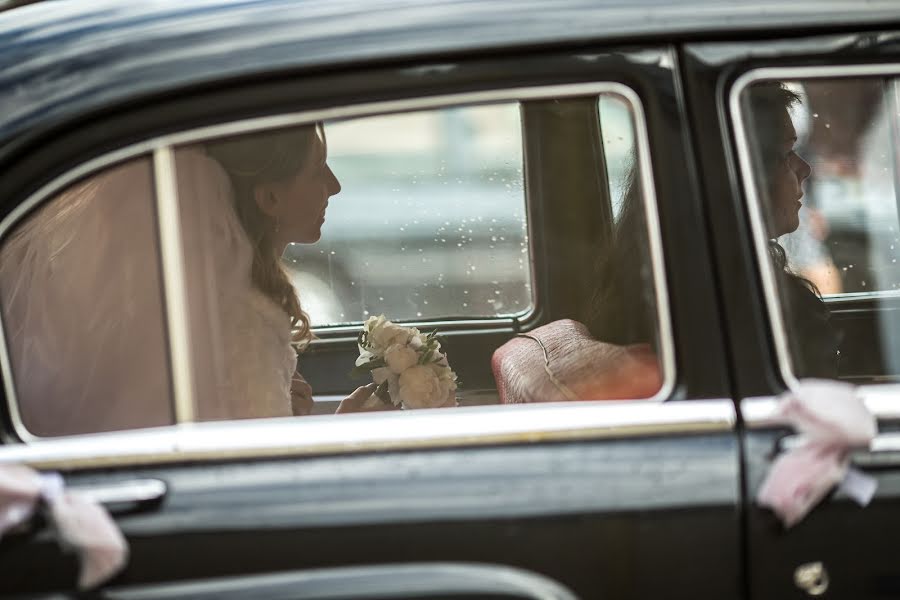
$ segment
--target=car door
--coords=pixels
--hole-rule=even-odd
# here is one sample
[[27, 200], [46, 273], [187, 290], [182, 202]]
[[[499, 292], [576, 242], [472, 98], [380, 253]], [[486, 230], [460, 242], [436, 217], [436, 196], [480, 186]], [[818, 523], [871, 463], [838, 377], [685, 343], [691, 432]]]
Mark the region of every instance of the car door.
[[[898, 571], [889, 546], [897, 527], [895, 434], [897, 393], [894, 354], [896, 296], [892, 290], [897, 198], [894, 185], [880, 186], [879, 182], [896, 174], [895, 81], [895, 32], [797, 37], [765, 42], [693, 45], [686, 51], [686, 77], [697, 115], [716, 108], [722, 116], [721, 124], [698, 123], [695, 135], [710, 141], [705, 173], [735, 173], [735, 178], [707, 176], [707, 194], [718, 199], [716, 225], [720, 256], [727, 257], [719, 271], [733, 311], [750, 316], [743, 322], [730, 319], [742, 418], [746, 428], [742, 435], [747, 499], [746, 521], [749, 598], [796, 598], [821, 595], [836, 598], [887, 598], [897, 594]], [[772, 513], [753, 501], [775, 458], [800, 442], [793, 431], [774, 420], [776, 397], [785, 389], [802, 390], [804, 357], [797, 352], [804, 333], [794, 324], [799, 316], [781, 291], [767, 255], [761, 194], [752, 149], [761, 134], [749, 124], [745, 95], [751, 87], [777, 81], [800, 95], [792, 116], [798, 136], [797, 150], [813, 168], [806, 185], [799, 231], [778, 240], [799, 273], [817, 282], [839, 343], [834, 378], [860, 385], [858, 392], [878, 421], [880, 433], [868, 449], [851, 454], [851, 465], [877, 480], [878, 489], [868, 507], [860, 507], [843, 491], [833, 491], [798, 524], [787, 530]], [[810, 216], [821, 226], [818, 236], [810, 236], [802, 222]], [[715, 151], [715, 139], [726, 140], [722, 154]], [[736, 236], [750, 253], [740, 258]]]
[[[153, 343], [163, 349], [136, 362], [167, 359], [150, 373], [163, 390], [134, 398], [131, 408], [157, 402], [152, 422], [134, 422], [135, 409], [108, 421], [107, 432], [96, 431], [82, 410], [68, 432], [28, 403], [57, 396], [27, 387], [16, 332], [19, 305], [4, 301], [5, 438], [0, 460], [63, 472], [67, 485], [106, 504], [130, 543], [129, 563], [98, 595], [111, 598], [233, 596], [318, 598], [493, 597], [735, 597], [741, 595], [739, 450], [722, 335], [707, 323], [718, 313], [674, 49], [589, 47], [570, 52], [517, 51], [502, 57], [455, 56], [451, 66], [408, 55], [394, 66], [360, 64], [312, 72], [259, 69], [254, 78], [155, 90], [138, 103], [122, 98], [108, 117], [98, 118], [95, 106], [74, 105], [67, 117], [33, 134], [42, 144], [20, 140], [3, 156], [4, 240], [9, 245], [24, 222], [35, 222], [67, 186], [108, 170], [141, 168], [150, 182], [147, 195], [127, 195], [153, 211], [143, 220], [159, 248], [131, 257], [130, 236], [95, 239], [146, 265], [140, 284], [158, 286], [160, 300], [136, 322], [158, 333]], [[324, 121], [326, 130], [345, 121], [434, 111], [452, 120], [457, 110], [509, 102], [520, 112], [523, 192], [533, 306], [520, 316], [450, 314], [441, 318], [408, 317], [407, 323], [442, 330], [448, 355], [475, 407], [296, 418], [204, 421], [199, 399], [217, 380], [201, 362], [216, 346], [196, 344], [206, 332], [191, 297], [191, 260], [179, 264], [177, 249], [194, 243], [178, 226], [177, 152], [212, 136]], [[546, 402], [513, 407], [497, 404], [500, 391], [489, 366], [494, 350], [516, 335], [565, 318], [579, 318], [589, 304], [591, 243], [612, 225], [613, 206], [591, 206], [587, 189], [609, 201], [602, 126], [604, 94], [615, 95], [631, 122], [650, 260], [644, 267], [654, 298], [654, 329], [661, 376], [658, 393], [648, 399], [621, 397], [618, 402]], [[58, 549], [51, 528], [39, 520], [4, 539], [0, 551], [3, 592], [24, 595], [72, 593], [78, 562]], [[351, 390], [346, 374], [357, 356], [357, 321], [317, 324], [318, 339], [299, 363], [324, 406]], [[85, 388], [112, 405], [112, 377]], [[288, 63], [299, 54], [273, 41], [262, 45]], [[89, 381], [79, 368], [68, 383]], [[90, 72], [98, 76], [117, 71], [108, 65]], [[27, 231], [42, 242], [42, 226]], [[49, 428], [35, 434], [29, 422]], [[144, 391], [143, 379], [129, 385]]]

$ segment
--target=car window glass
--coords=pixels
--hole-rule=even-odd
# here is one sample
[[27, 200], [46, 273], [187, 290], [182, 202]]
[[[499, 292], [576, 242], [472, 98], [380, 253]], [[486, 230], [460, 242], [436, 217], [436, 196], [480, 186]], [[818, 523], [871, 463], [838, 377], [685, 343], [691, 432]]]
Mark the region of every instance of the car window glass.
[[[373, 379], [391, 399], [436, 393], [427, 403], [402, 402], [406, 408], [560, 400], [651, 397], [661, 388], [656, 310], [645, 200], [634, 149], [634, 116], [626, 98], [611, 94], [578, 99], [456, 107], [340, 120], [216, 137], [175, 148], [175, 161], [182, 214], [196, 372], [206, 374], [197, 384], [199, 420], [332, 413], [345, 407], [353, 389]], [[470, 318], [495, 319], [524, 314], [533, 307], [532, 262], [537, 260], [528, 227], [546, 227], [546, 263], [560, 269], [557, 252], [578, 254], [572, 271], [582, 288], [583, 308], [538, 329], [530, 337], [448, 336], [431, 352], [385, 354], [380, 367], [355, 382], [349, 375], [359, 352], [355, 345], [314, 342], [314, 327], [371, 321], [380, 316], [400, 326], [417, 326], [423, 341], [411, 343], [417, 351], [437, 322]], [[582, 231], [551, 235], [549, 224], [558, 217], [527, 223], [523, 125], [531, 130], [530, 201], [565, 214], [583, 202]], [[444, 353], [456, 380], [440, 370], [412, 383], [405, 369], [430, 364]], [[352, 411], [385, 408], [368, 399], [366, 407], [351, 403]], [[555, 372], [532, 368], [547, 358]], [[454, 358], [453, 348], [470, 348]]]
[[104, 169], [58, 192], [5, 236], [0, 247], [0, 299], [6, 343], [21, 424], [35, 436], [55, 436], [173, 424], [151, 162], [145, 157]]
[[741, 97], [753, 171], [752, 176], [763, 218], [765, 242], [777, 289], [794, 372], [799, 376], [839, 377], [869, 382], [900, 374], [900, 353], [893, 342], [900, 287], [900, 224], [898, 220], [898, 104], [896, 82], [889, 78], [851, 78], [756, 82], [747, 88]]
[[330, 202], [321, 240], [314, 245], [290, 244], [282, 258], [296, 286], [303, 290], [312, 325], [360, 322], [371, 315], [390, 314], [397, 320], [467, 317], [474, 318], [521, 315], [533, 308], [523, 175], [521, 126], [518, 105], [508, 103], [352, 119], [327, 124], [328, 159], [332, 169], [340, 175], [342, 191]]

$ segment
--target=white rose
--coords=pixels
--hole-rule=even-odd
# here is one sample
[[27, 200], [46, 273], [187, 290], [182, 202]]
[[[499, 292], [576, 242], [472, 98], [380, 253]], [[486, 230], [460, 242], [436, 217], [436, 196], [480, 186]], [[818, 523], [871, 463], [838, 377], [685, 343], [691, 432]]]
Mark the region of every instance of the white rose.
[[385, 350], [385, 361], [389, 369], [396, 374], [400, 374], [417, 363], [419, 356], [417, 352], [407, 345], [393, 344]]
[[431, 363], [431, 368], [438, 380], [444, 402], [441, 402], [438, 406], [455, 404], [457, 384], [456, 380], [457, 378], [456, 374], [446, 365], [446, 361]]
[[399, 377], [399, 389], [401, 401], [405, 407], [412, 409], [436, 407], [442, 405], [446, 400], [446, 395], [434, 370], [426, 365], [416, 365], [404, 371]]
[[375, 317], [371, 317], [365, 322], [365, 327], [368, 332], [368, 340], [374, 347], [375, 353], [382, 353], [390, 346], [394, 344], [406, 344], [410, 336], [409, 329], [396, 325], [389, 321], [382, 315]]

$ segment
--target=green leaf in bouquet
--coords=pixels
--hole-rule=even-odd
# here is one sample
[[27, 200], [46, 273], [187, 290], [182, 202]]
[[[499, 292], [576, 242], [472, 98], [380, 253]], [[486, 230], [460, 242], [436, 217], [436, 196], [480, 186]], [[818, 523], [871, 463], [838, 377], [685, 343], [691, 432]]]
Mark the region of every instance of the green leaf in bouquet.
[[372, 348], [372, 345], [368, 338], [369, 332], [364, 328], [360, 333], [357, 339], [358, 345], [362, 348], [368, 350]]
[[419, 365], [424, 365], [430, 363], [434, 355], [434, 349], [430, 349], [426, 346], [426, 350], [420, 354], [418, 362]]

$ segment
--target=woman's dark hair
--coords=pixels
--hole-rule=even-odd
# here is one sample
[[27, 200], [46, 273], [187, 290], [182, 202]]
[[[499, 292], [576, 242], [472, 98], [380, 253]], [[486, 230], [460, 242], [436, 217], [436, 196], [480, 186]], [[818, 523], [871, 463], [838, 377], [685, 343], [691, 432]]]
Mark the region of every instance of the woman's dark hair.
[[[830, 313], [815, 284], [791, 269], [785, 250], [776, 239], [769, 239], [768, 250], [775, 272], [785, 320], [791, 328], [791, 334], [788, 338], [794, 371], [797, 376], [836, 377], [837, 365], [839, 335], [830, 322]], [[755, 156], [754, 176], [764, 209], [770, 206], [771, 186], [778, 163], [783, 160], [784, 120], [787, 111], [801, 102], [800, 97], [779, 82], [767, 82], [750, 86], [746, 96], [745, 112], [752, 127]]]
[[[753, 129], [757, 166], [754, 170], [757, 186], [765, 208], [771, 204], [769, 200], [771, 183], [779, 161], [784, 160], [782, 150], [785, 113], [801, 102], [800, 97], [780, 82], [765, 82], [750, 86], [746, 96], [747, 102], [745, 109], [749, 116]], [[790, 267], [785, 250], [775, 239], [770, 239], [768, 245], [769, 253], [778, 273], [790, 279], [784, 282], [788, 285], [801, 285], [817, 296], [821, 295], [814, 283], [794, 272]]]
[[619, 344], [627, 344], [643, 342], [655, 342], [655, 310], [652, 269], [641, 185], [637, 176], [638, 170], [635, 157], [632, 157], [625, 184], [621, 210], [610, 235], [602, 248], [595, 266], [596, 281], [598, 285], [591, 301], [591, 311], [587, 318], [587, 324], [593, 336], [602, 341]]
[[309, 317], [302, 309], [296, 291], [281, 264], [280, 248], [275, 247], [273, 236], [277, 223], [270, 217], [261, 211], [255, 199], [254, 188], [260, 184], [282, 182], [290, 179], [300, 172], [308, 159], [315, 136], [325, 140], [321, 125], [309, 125], [258, 133], [248, 134], [205, 143], [206, 153], [221, 164], [231, 180], [235, 197], [235, 210], [253, 248], [251, 278], [255, 286], [284, 310], [291, 319], [295, 342], [302, 347], [312, 338]]

